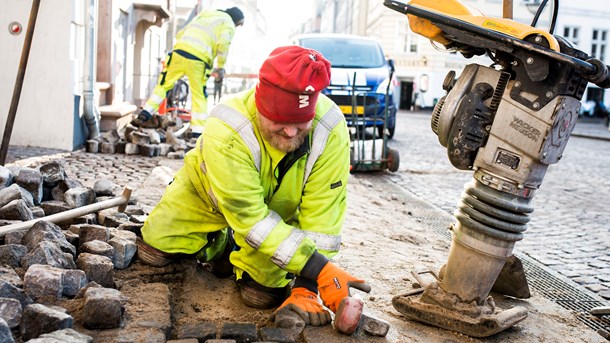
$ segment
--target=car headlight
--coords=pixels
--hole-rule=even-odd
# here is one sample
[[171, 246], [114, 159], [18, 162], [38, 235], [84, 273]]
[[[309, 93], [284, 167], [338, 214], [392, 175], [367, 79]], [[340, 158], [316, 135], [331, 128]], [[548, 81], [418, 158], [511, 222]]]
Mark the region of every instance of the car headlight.
[[[390, 81], [390, 79], [389, 78], [385, 78], [378, 86], [375, 91], [375, 92], [379, 93], [383, 93], [385, 94], [387, 88]], [[390, 87], [389, 94], [392, 94], [392, 90]]]

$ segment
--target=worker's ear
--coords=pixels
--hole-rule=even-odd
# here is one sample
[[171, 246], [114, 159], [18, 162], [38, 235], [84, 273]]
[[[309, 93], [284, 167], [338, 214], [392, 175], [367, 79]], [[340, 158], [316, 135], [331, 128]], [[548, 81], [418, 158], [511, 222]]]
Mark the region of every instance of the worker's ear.
[[244, 24], [244, 20], [243, 19], [241, 20], [236, 23], [236, 27], [242, 26]]

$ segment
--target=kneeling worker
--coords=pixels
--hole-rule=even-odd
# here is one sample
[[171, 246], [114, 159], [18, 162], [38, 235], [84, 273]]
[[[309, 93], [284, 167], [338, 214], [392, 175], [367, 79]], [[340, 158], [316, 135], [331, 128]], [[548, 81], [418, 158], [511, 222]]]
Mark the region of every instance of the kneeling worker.
[[[179, 256], [190, 255], [201, 261], [210, 262], [214, 273], [223, 274], [221, 261], [230, 258], [230, 271], [234, 273], [245, 305], [258, 308], [272, 308], [281, 304], [280, 309], [296, 311], [310, 325], [325, 325], [331, 322], [330, 314], [318, 301], [318, 290], [325, 306], [335, 313], [340, 301], [347, 296], [349, 286], [369, 292], [371, 287], [329, 261], [340, 250], [341, 234], [346, 208], [347, 184], [349, 173], [349, 134], [344, 116], [333, 102], [319, 92], [330, 83], [330, 64], [319, 52], [296, 46], [276, 48], [264, 62], [259, 72], [259, 82], [255, 88], [226, 97], [212, 110], [195, 148], [187, 153], [184, 163], [160, 201], [150, 214], [142, 230], [143, 241], [139, 241], [139, 256], [145, 263], [162, 266]], [[294, 277], [294, 285], [289, 293], [289, 284]]]

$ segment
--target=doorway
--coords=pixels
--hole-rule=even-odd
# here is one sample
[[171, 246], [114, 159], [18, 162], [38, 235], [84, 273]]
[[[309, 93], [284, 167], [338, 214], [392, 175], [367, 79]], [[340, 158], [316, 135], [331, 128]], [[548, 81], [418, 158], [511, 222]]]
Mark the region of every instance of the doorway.
[[399, 109], [406, 110], [411, 110], [413, 106], [413, 90], [414, 86], [412, 81], [400, 81], [400, 96]]

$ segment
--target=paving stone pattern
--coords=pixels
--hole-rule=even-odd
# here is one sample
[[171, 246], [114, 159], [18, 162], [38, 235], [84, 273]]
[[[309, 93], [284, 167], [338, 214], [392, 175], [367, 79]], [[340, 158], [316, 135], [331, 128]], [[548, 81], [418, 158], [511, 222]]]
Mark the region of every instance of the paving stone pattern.
[[12, 164], [23, 166], [37, 166], [49, 161], [58, 160], [63, 162], [65, 170], [69, 177], [80, 180], [86, 187], [93, 187], [95, 180], [106, 179], [110, 180], [119, 186], [136, 188], [149, 176], [151, 171], [163, 157], [148, 157], [133, 155], [88, 153], [82, 150], [71, 152], [47, 149], [10, 146], [6, 166]]
[[[601, 121], [582, 120], [578, 122], [564, 153], [564, 157], [558, 164], [550, 166], [544, 180], [533, 201], [534, 211], [524, 240], [517, 243], [516, 250], [525, 253], [546, 266], [606, 299], [610, 299], [610, 153], [610, 133]], [[389, 175], [390, 179], [422, 199], [452, 214], [459, 200], [464, 184], [472, 180], [472, 172], [457, 170], [451, 166], [446, 156], [446, 149], [439, 144], [436, 135], [430, 130], [430, 112], [402, 112], [398, 114], [396, 136], [387, 144], [400, 151], [401, 162], [399, 172]], [[92, 186], [95, 180], [106, 178], [121, 186], [138, 187], [163, 157], [146, 157], [134, 155], [86, 153], [82, 150], [71, 152], [49, 149], [12, 146], [8, 150], [7, 165], [34, 166], [53, 160], [62, 160], [68, 176], [81, 180], [87, 186]]]
[[[550, 166], [541, 187], [537, 192], [533, 201], [534, 211], [524, 240], [517, 243], [516, 250], [529, 256], [606, 300], [610, 300], [610, 134], [601, 121], [579, 121], [564, 153], [564, 157], [558, 164]], [[464, 184], [472, 179], [472, 171], [461, 171], [452, 167], [446, 156], [446, 149], [439, 144], [436, 135], [430, 130], [430, 112], [402, 112], [398, 113], [396, 135], [389, 143], [390, 147], [400, 151], [400, 171], [387, 174], [392, 181], [427, 202], [452, 214], [459, 200]], [[35, 166], [51, 160], [61, 160], [69, 177], [78, 179], [86, 186], [92, 187], [95, 180], [109, 179], [119, 186], [137, 188], [164, 157], [148, 157], [133, 155], [88, 153], [81, 150], [73, 152], [16, 146], [10, 146], [6, 165]]]

